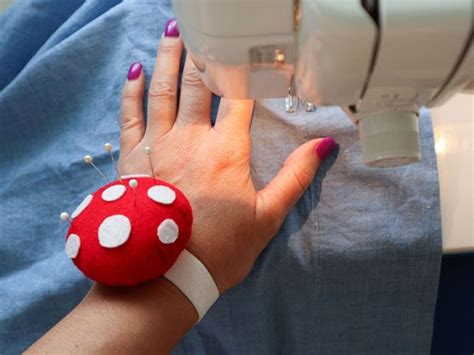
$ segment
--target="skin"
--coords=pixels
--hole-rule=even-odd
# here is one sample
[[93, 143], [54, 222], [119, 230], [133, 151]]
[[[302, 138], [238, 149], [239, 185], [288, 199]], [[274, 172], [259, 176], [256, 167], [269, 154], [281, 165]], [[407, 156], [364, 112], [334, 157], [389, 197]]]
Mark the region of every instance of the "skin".
[[[149, 159], [144, 153], [144, 147], [151, 146], [151, 156], [156, 177], [174, 184], [184, 192], [191, 203], [194, 215], [193, 231], [187, 249], [203, 262], [213, 277], [221, 294], [240, 283], [247, 275], [258, 256], [277, 232], [287, 214], [312, 181], [321, 161], [314, 150], [322, 139], [309, 140], [291, 154], [275, 178], [262, 190], [256, 191], [250, 175], [250, 129], [254, 102], [250, 100], [229, 101], [222, 98], [215, 127], [210, 122], [211, 93], [205, 86], [191, 60], [187, 58], [183, 74], [181, 95], [177, 106], [177, 90], [180, 58], [184, 49], [180, 38], [162, 37], [148, 96], [148, 124], [145, 125], [143, 107], [145, 80], [143, 71], [139, 78], [125, 82], [122, 99], [119, 171], [122, 175], [150, 173]], [[177, 343], [193, 326], [198, 318], [195, 308], [176, 287], [163, 277], [138, 287], [130, 288], [109, 288], [95, 284], [81, 303], [30, 348], [25, 353], [100, 354], [143, 353], [163, 354], [170, 352]]]

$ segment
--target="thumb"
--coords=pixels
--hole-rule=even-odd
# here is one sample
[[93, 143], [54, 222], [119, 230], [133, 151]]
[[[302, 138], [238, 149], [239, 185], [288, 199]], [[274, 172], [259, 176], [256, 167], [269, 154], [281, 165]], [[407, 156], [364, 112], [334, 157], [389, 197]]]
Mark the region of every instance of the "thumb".
[[286, 216], [306, 190], [312, 181], [320, 165], [321, 161], [329, 156], [336, 146], [335, 140], [331, 137], [327, 137], [322, 139], [316, 139], [305, 143], [291, 153], [278, 173], [270, 183], [257, 193], [257, 221], [262, 225], [264, 230], [271, 232], [264, 245], [276, 234]]

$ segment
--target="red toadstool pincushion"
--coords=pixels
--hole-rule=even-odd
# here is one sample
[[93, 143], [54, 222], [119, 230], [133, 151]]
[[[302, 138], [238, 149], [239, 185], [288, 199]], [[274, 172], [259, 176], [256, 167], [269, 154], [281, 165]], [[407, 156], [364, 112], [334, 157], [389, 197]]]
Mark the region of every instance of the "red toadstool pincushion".
[[86, 276], [102, 284], [113, 286], [133, 286], [164, 275], [174, 263], [190, 238], [193, 219], [191, 205], [181, 191], [171, 184], [154, 178], [137, 176], [124, 178], [104, 186], [91, 195], [87, 196], [71, 215], [72, 221], [66, 239], [66, 253]]

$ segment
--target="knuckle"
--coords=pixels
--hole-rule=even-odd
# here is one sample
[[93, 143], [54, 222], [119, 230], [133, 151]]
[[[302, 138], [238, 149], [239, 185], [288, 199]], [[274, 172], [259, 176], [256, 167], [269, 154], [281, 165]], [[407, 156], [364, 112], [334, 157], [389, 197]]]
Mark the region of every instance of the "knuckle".
[[129, 89], [125, 89], [122, 94], [122, 100], [123, 102], [130, 101], [134, 101], [139, 99], [140, 97], [140, 95], [139, 91], [128, 88]]
[[214, 162], [215, 166], [219, 171], [226, 170], [233, 167], [237, 166], [239, 161], [241, 160], [241, 153], [235, 150], [223, 147], [220, 149], [216, 150], [216, 154]]
[[154, 83], [153, 82], [149, 90], [148, 95], [150, 99], [163, 100], [175, 100], [177, 95], [176, 88], [172, 83], [165, 81], [158, 81]]
[[179, 48], [177, 44], [173, 40], [172, 42], [168, 41], [162, 41], [160, 45], [159, 52], [159, 56], [167, 56], [172, 55], [178, 53]]
[[122, 117], [120, 125], [120, 129], [123, 131], [133, 129], [140, 127], [142, 123], [142, 119], [137, 115], [131, 114], [126, 114], [122, 116]]
[[202, 82], [200, 74], [195, 67], [190, 67], [189, 69], [184, 72], [182, 80], [182, 85], [188, 87], [199, 88], [203, 88], [205, 87], [203, 82]]

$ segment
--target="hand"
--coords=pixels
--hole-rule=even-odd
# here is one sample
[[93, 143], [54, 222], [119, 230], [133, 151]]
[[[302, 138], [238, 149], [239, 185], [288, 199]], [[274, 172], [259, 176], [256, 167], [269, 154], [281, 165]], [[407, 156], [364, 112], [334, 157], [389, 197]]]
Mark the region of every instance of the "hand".
[[[191, 202], [194, 218], [192, 234], [187, 249], [204, 263], [213, 277], [221, 293], [238, 284], [248, 273], [257, 257], [276, 233], [288, 212], [310, 184], [321, 162], [336, 145], [332, 138], [313, 140], [304, 144], [292, 153], [276, 177], [262, 190], [257, 192], [250, 176], [250, 142], [249, 131], [252, 117], [253, 101], [221, 101], [216, 124], [212, 127], [210, 121], [211, 93], [203, 84], [192, 62], [187, 58], [183, 75], [181, 96], [177, 107], [177, 87], [180, 59], [183, 47], [180, 38], [166, 37], [162, 38], [148, 97], [148, 121], [145, 128], [143, 105], [145, 79], [139, 63], [132, 65], [124, 91], [122, 101], [121, 149], [118, 169], [122, 175], [145, 173], [150, 174], [150, 164], [143, 148], [151, 146], [154, 171], [157, 178], [170, 182], [182, 190]], [[27, 353], [48, 353], [52, 352], [71, 353], [169, 353], [198, 319], [193, 307], [174, 285], [164, 278], [132, 288], [112, 288], [95, 285], [81, 303], [29, 349]], [[167, 29], [171, 26], [176, 34], [176, 22], [167, 21]]]
[[145, 127], [143, 107], [145, 79], [139, 63], [132, 65], [123, 93], [119, 172], [123, 175], [144, 173], [151, 174], [149, 159], [144, 153], [144, 147], [151, 146], [151, 155], [155, 176], [176, 186], [184, 192], [192, 205], [194, 217], [192, 236], [186, 248], [204, 263], [215, 280], [221, 293], [238, 284], [249, 272], [257, 257], [277, 232], [288, 212], [310, 184], [323, 158], [336, 146], [332, 138], [312, 140], [302, 145], [291, 154], [278, 174], [263, 190], [257, 192], [250, 176], [250, 130], [254, 102], [250, 100], [221, 100], [215, 126], [211, 126], [211, 93], [202, 82], [198, 71], [188, 56], [184, 68], [179, 106], [177, 96], [178, 80], [183, 44], [179, 38], [163, 37], [161, 42], [149, 91], [147, 122]]

